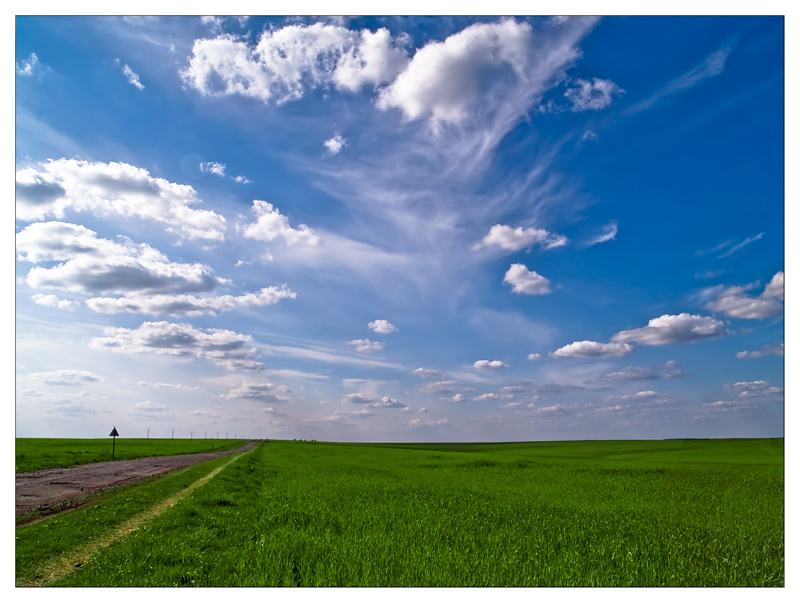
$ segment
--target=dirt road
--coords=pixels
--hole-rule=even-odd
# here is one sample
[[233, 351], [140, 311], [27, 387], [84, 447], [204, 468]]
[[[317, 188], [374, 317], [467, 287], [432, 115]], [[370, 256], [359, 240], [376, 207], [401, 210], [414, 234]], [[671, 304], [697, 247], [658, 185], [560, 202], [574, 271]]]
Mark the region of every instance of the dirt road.
[[250, 442], [244, 446], [234, 450], [219, 452], [143, 458], [139, 459], [97, 463], [68, 468], [59, 468], [16, 474], [16, 504], [15, 515], [19, 516], [35, 511], [63, 508], [69, 502], [82, 496], [119, 486], [134, 483], [143, 479], [172, 471], [200, 462], [223, 456], [247, 451], [255, 446], [257, 442]]

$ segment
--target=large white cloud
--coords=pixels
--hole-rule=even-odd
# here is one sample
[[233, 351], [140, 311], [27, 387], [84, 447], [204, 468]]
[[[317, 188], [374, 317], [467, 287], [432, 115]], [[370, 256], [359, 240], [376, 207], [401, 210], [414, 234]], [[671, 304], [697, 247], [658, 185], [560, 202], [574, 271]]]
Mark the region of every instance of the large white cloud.
[[376, 86], [391, 80], [404, 68], [408, 60], [404, 48], [407, 38], [393, 39], [387, 29], [353, 31], [343, 27], [328, 24], [317, 23], [310, 25], [292, 25], [263, 32], [255, 45], [227, 34], [211, 39], [195, 40], [188, 66], [181, 74], [184, 81], [204, 95], [216, 96], [237, 94], [279, 104], [301, 98], [307, 89], [331, 85], [339, 89], [356, 91], [365, 86]]
[[492, 226], [488, 234], [478, 243], [474, 245], [473, 250], [488, 247], [496, 247], [508, 251], [517, 251], [538, 244], [548, 249], [565, 245], [567, 241], [566, 237], [549, 232], [543, 229], [515, 227], [497, 224]]
[[212, 211], [191, 208], [201, 201], [191, 186], [172, 183], [164, 179], [152, 177], [147, 170], [123, 163], [96, 163], [71, 159], [60, 159], [43, 164], [41, 172], [31, 167], [16, 172], [16, 216], [22, 220], [41, 220], [51, 216], [62, 218], [68, 208], [78, 211], [87, 211], [95, 214], [150, 219], [167, 225], [167, 229], [187, 239], [224, 240], [225, 218]]
[[784, 273], [781, 271], [776, 273], [760, 295], [754, 297], [746, 294], [746, 288], [736, 286], [727, 288], [720, 292], [717, 297], [705, 306], [710, 310], [724, 313], [735, 318], [752, 319], [759, 319], [770, 318], [782, 315], [784, 310]]
[[146, 322], [136, 329], [108, 327], [105, 331], [105, 336], [92, 338], [89, 346], [97, 350], [128, 354], [152, 354], [184, 358], [206, 359], [228, 370], [257, 370], [263, 368], [256, 360], [256, 351], [252, 344], [252, 337], [228, 330], [218, 329], [210, 329], [204, 332], [188, 324], [160, 321], [158, 322]]
[[677, 315], [664, 315], [650, 320], [647, 326], [635, 329], [622, 331], [612, 337], [612, 342], [627, 343], [639, 343], [643, 345], [662, 345], [674, 343], [688, 343], [700, 340], [720, 337], [727, 334], [727, 329], [722, 321], [709, 317], [684, 313]]
[[525, 265], [516, 263], [518, 264], [512, 264], [506, 273], [503, 282], [512, 285], [512, 291], [515, 293], [531, 295], [542, 295], [551, 293], [550, 286], [550, 282], [547, 278], [540, 275], [534, 271], [529, 270]]
[[51, 267], [36, 266], [29, 271], [26, 280], [31, 287], [86, 293], [123, 293], [159, 294], [210, 291], [219, 282], [210, 275], [211, 269], [201, 264], [172, 263], [159, 251], [145, 244], [138, 245], [124, 238], [119, 242], [98, 238], [95, 232], [82, 226], [61, 222], [38, 222], [28, 226], [17, 235], [16, 246], [19, 259], [36, 262], [56, 261], [61, 263]]
[[367, 326], [375, 332], [381, 334], [388, 334], [397, 331], [396, 327], [388, 321], [383, 319], [378, 319], [369, 323]]
[[632, 345], [625, 343], [602, 343], [591, 341], [578, 341], [562, 347], [549, 354], [554, 357], [621, 357], [630, 354], [634, 349]]

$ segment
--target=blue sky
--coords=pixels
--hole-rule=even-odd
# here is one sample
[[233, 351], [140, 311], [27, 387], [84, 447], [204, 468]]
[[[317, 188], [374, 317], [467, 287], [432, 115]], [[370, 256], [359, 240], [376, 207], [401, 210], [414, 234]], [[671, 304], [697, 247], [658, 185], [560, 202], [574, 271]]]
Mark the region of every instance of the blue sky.
[[780, 17], [375, 17], [371, 18], [25, 17], [16, 19], [16, 436], [104, 437], [115, 424], [122, 437], [211, 435], [355, 441], [433, 441], [782, 436], [784, 427], [784, 20]]

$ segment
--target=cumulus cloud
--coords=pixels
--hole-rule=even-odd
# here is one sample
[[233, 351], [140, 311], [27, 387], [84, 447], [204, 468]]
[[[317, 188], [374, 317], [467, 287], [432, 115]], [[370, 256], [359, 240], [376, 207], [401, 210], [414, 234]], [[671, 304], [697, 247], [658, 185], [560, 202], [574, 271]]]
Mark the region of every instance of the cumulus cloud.
[[613, 101], [614, 95], [618, 95], [625, 92], [611, 80], [605, 80], [595, 77], [591, 81], [580, 79], [575, 80], [576, 86], [570, 88], [566, 91], [564, 96], [572, 103], [571, 111], [576, 112], [591, 110], [600, 110], [609, 106]]
[[225, 176], [226, 168], [226, 164], [215, 162], [206, 162], [200, 163], [200, 168], [201, 172], [206, 173], [210, 173], [219, 176]]
[[488, 234], [479, 242], [474, 245], [473, 250], [488, 247], [496, 247], [508, 251], [517, 251], [524, 248], [529, 248], [537, 244], [547, 249], [563, 246], [567, 241], [566, 237], [552, 233], [542, 229], [530, 228], [524, 229], [520, 227], [515, 229], [507, 225], [493, 225]]
[[374, 342], [367, 339], [360, 339], [347, 342], [353, 346], [357, 352], [370, 353], [382, 350], [383, 346], [383, 342]]
[[736, 357], [742, 359], [758, 358], [769, 355], [784, 356], [784, 342], [769, 344], [756, 351], [742, 351], [736, 353]]
[[16, 236], [17, 254], [20, 260], [35, 262], [55, 261], [61, 263], [49, 268], [37, 266], [29, 271], [26, 281], [33, 288], [46, 288], [85, 293], [122, 293], [159, 294], [210, 291], [219, 282], [210, 275], [211, 269], [205, 265], [172, 263], [160, 252], [145, 244], [138, 245], [124, 238], [118, 242], [98, 238], [95, 232], [82, 226], [61, 222], [38, 222], [28, 226]]
[[33, 302], [39, 305], [55, 307], [62, 309], [72, 310], [79, 303], [77, 302], [69, 300], [61, 299], [54, 295], [36, 294], [32, 296]]
[[479, 360], [474, 363], [473, 367], [477, 369], [492, 369], [507, 368], [507, 364], [506, 364], [499, 360], [487, 361], [489, 360]]
[[530, 361], [536, 361], [540, 359], [540, 354], [536, 353], [532, 353], [527, 355], [527, 359]]
[[772, 386], [767, 381], [761, 380], [749, 382], [738, 382], [734, 384], [722, 386], [725, 391], [739, 392], [738, 398], [753, 398], [771, 395], [783, 394], [784, 390], [782, 387]]
[[125, 163], [96, 163], [71, 159], [60, 159], [43, 164], [41, 172], [31, 167], [16, 172], [16, 218], [27, 221], [41, 220], [51, 216], [62, 218], [66, 210], [87, 211], [101, 216], [134, 217], [165, 223], [168, 230], [188, 239], [224, 240], [225, 219], [214, 211], [193, 209], [200, 201], [195, 190], [190, 186], [172, 183], [164, 179], [152, 177], [148, 171]]
[[282, 215], [279, 210], [269, 203], [261, 200], [253, 200], [253, 211], [256, 217], [256, 222], [247, 225], [244, 231], [245, 237], [267, 242], [282, 239], [288, 245], [303, 245], [314, 246], [319, 244], [320, 240], [307, 225], [301, 224], [298, 229], [291, 228], [287, 217]]
[[550, 354], [553, 357], [621, 357], [630, 354], [634, 349], [632, 345], [625, 343], [602, 343], [591, 341], [578, 341], [558, 349]]
[[94, 337], [90, 342], [90, 347], [96, 350], [128, 354], [152, 354], [184, 358], [206, 359], [228, 370], [258, 370], [264, 367], [255, 360], [256, 350], [252, 347], [252, 337], [228, 330], [218, 329], [209, 329], [205, 332], [184, 323], [177, 324], [164, 321], [146, 322], [136, 329], [107, 327], [103, 337]]
[[728, 332], [724, 324], [720, 321], [711, 317], [683, 313], [678, 315], [664, 315], [650, 320], [648, 326], [619, 332], [612, 337], [612, 342], [623, 343], [631, 342], [646, 345], [662, 345], [676, 343], [690, 343], [696, 341], [720, 337], [726, 335]]
[[290, 390], [284, 386], [278, 386], [268, 382], [254, 383], [244, 381], [240, 387], [233, 389], [225, 395], [225, 399], [235, 399], [250, 400], [265, 403], [278, 403], [290, 401], [292, 399], [284, 394], [290, 393]]
[[146, 88], [141, 82], [139, 77], [126, 63], [123, 67], [123, 73], [127, 78], [129, 83], [136, 87], [137, 89], [142, 90]]
[[343, 403], [356, 404], [371, 408], [404, 409], [409, 407], [396, 399], [386, 396], [379, 398], [373, 398], [360, 393], [353, 393], [351, 394], [347, 394], [343, 399]]
[[521, 294], [534, 295], [542, 295], [551, 293], [549, 280], [535, 272], [530, 270], [522, 264], [512, 264], [506, 273], [503, 282], [512, 285], [512, 292]]
[[386, 320], [378, 319], [373, 321], [368, 324], [368, 327], [377, 333], [382, 334], [388, 334], [397, 331], [396, 327]]
[[373, 33], [368, 30], [352, 31], [340, 26], [320, 23], [309, 25], [290, 25], [283, 28], [264, 31], [255, 45], [228, 34], [211, 39], [195, 39], [188, 67], [180, 73], [185, 82], [205, 96], [240, 95], [257, 99], [267, 103], [273, 101], [280, 104], [301, 98], [306, 90], [329, 86], [354, 92], [366, 86], [376, 86], [391, 80], [404, 68], [408, 60], [404, 47], [406, 38], [394, 39], [385, 27]]
[[106, 297], [88, 299], [85, 304], [98, 313], [113, 314], [125, 312], [142, 314], [184, 316], [215, 315], [242, 307], [272, 305], [283, 299], [294, 299], [296, 294], [284, 286], [263, 288], [258, 293], [246, 293], [238, 296], [228, 295], [205, 297], [198, 297], [191, 295], [160, 295], [112, 298]]
[[32, 373], [27, 376], [31, 379], [52, 385], [67, 385], [71, 386], [82, 385], [89, 382], [101, 382], [105, 380], [102, 377], [96, 374], [83, 370], [73, 370], [67, 369], [53, 371]]
[[759, 319], [770, 318], [782, 315], [784, 310], [784, 273], [780, 271], [774, 275], [761, 294], [755, 297], [745, 294], [747, 288], [735, 286], [727, 288], [720, 292], [714, 300], [705, 306], [712, 311], [721, 312], [735, 318], [752, 319]]
[[323, 144], [324, 147], [329, 154], [334, 155], [338, 154], [342, 150], [346, 144], [346, 139], [339, 135], [337, 135], [327, 140]]
[[433, 41], [417, 51], [407, 68], [388, 86], [381, 90], [377, 106], [382, 109], [399, 108], [406, 120], [427, 119], [435, 133], [447, 125], [462, 126], [477, 117], [493, 121], [498, 135], [519, 119], [580, 55], [575, 44], [593, 24], [594, 20], [574, 20], [570, 26], [546, 36], [535, 37], [530, 23], [504, 19], [496, 22], [474, 24], [440, 42]]

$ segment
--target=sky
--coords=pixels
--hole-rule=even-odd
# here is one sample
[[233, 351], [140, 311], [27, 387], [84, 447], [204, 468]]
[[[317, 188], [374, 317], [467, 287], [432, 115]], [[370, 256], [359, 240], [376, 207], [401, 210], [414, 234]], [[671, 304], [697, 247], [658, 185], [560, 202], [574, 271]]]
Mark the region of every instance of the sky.
[[112, 427], [128, 437], [233, 437], [387, 442], [762, 437], [784, 436], [784, 19], [780, 17], [98, 17], [31, 16], [15, 18], [15, 428], [17, 437], [106, 437]]

